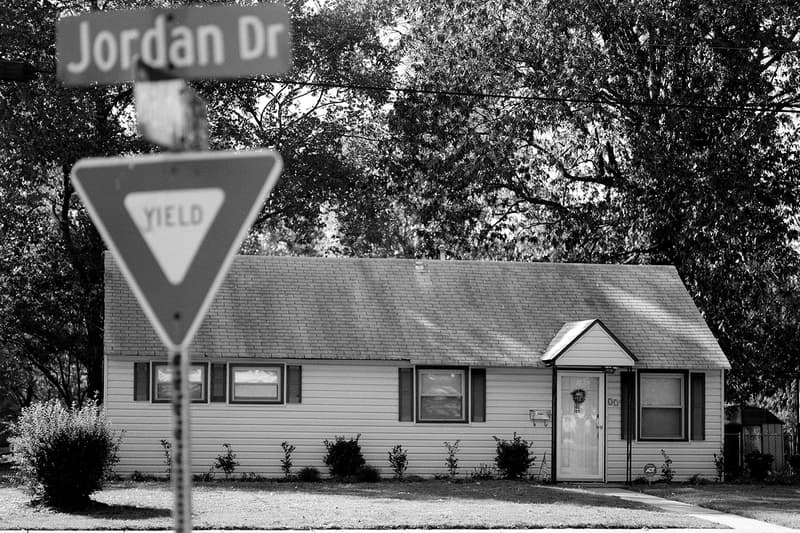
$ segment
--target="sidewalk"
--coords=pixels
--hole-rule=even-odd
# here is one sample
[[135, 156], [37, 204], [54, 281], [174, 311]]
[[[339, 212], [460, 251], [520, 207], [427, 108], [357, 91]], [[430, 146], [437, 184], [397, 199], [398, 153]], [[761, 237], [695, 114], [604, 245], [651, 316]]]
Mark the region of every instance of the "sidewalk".
[[[737, 532], [748, 533], [797, 533], [798, 530], [777, 525], [753, 519], [663, 498], [620, 488], [599, 487], [598, 488], [568, 489], [564, 490], [579, 490], [607, 496], [614, 496], [625, 500], [643, 503], [674, 513], [688, 515], [726, 526]], [[686, 531], [684, 530], [669, 530], [673, 531]]]

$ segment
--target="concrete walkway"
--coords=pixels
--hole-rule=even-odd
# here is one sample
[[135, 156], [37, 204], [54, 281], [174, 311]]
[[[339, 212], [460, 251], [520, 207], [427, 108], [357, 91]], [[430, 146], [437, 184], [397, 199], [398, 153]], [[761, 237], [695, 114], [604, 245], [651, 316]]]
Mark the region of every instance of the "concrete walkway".
[[[607, 496], [614, 496], [625, 500], [643, 503], [673, 513], [691, 516], [726, 526], [737, 532], [748, 533], [796, 533], [800, 530], [789, 528], [753, 519], [663, 498], [620, 488], [602, 487], [595, 488], [573, 489], [566, 490], [581, 490]], [[675, 531], [685, 531], [683, 530], [671, 530]]]

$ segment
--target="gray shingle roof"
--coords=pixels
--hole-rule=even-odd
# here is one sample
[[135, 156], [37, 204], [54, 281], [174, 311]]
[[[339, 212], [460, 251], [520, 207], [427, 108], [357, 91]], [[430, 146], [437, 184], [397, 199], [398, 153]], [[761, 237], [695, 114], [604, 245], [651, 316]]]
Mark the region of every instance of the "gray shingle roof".
[[[190, 348], [194, 357], [248, 357], [369, 360], [404, 360], [422, 364], [464, 364], [486, 366], [541, 366], [540, 357], [566, 322], [599, 319], [638, 359], [637, 368], [730, 368], [727, 360], [684, 287], [675, 268], [667, 266], [605, 265], [468, 261], [237, 256]], [[105, 352], [109, 355], [163, 356], [165, 352], [110, 255], [106, 254]]]

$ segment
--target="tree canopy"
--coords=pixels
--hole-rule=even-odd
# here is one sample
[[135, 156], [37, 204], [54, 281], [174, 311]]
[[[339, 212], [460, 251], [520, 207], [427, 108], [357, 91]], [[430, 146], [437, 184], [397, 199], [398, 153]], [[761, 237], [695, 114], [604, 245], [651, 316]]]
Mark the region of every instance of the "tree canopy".
[[[242, 250], [246, 253], [322, 254], [418, 257], [437, 256], [441, 247], [453, 259], [651, 263], [674, 264], [734, 367], [728, 378], [732, 400], [779, 392], [800, 374], [798, 275], [798, 117], [800, 113], [800, 12], [790, 0], [722, 3], [693, 0], [600, 2], [591, 0], [450, 0], [443, 2], [305, 2], [287, 2], [293, 24], [293, 69], [286, 75], [193, 83], [208, 105], [212, 149], [276, 148], [284, 158], [285, 170]], [[5, 202], [0, 221], [5, 246], [0, 254], [0, 333], [4, 365], [21, 369], [9, 383], [23, 402], [43, 380], [66, 401], [79, 400], [102, 387], [102, 243], [73, 192], [68, 175], [77, 159], [152, 151], [134, 132], [130, 85], [66, 88], [55, 79], [55, 21], [62, 14], [134, 5], [93, 0], [10, 0], [0, 13], [0, 58], [30, 62], [44, 72], [30, 83], [0, 83], [0, 194]], [[179, 5], [175, 2], [140, 0], [136, 6]]]
[[733, 365], [729, 383], [735, 399], [781, 390], [798, 375], [797, 248], [798, 201], [797, 118], [800, 90], [798, 82], [798, 37], [800, 14], [790, 1], [742, 2], [732, 5], [693, 1], [598, 2], [570, 1], [459, 2], [416, 5], [408, 20], [406, 84], [420, 89], [397, 97], [389, 122], [394, 139], [385, 144], [385, 160], [389, 185], [405, 192], [398, 197], [418, 248], [429, 254], [443, 244], [453, 257], [565, 261], [674, 263]]
[[[18, 377], [44, 376], [49, 387], [37, 387], [43, 395], [52, 390], [67, 403], [83, 401], [87, 395], [102, 394], [103, 318], [103, 244], [71, 186], [70, 171], [79, 158], [117, 156], [155, 150], [135, 134], [131, 84], [68, 88], [55, 78], [55, 29], [58, 16], [91, 11], [136, 7], [182, 5], [178, 2], [108, 2], [73, 0], [10, 0], [0, 13], [1, 58], [33, 64], [42, 74], [32, 83], [0, 82], [0, 191], [5, 205], [0, 220], [5, 245], [0, 256], [0, 339], [5, 363], [21, 370], [5, 384], [16, 398], [33, 399], [36, 394], [21, 394], [42, 382]], [[263, 209], [244, 250], [307, 253], [318, 239], [326, 210], [355, 197], [352, 190], [360, 181], [361, 169], [342, 156], [341, 139], [347, 117], [359, 117], [387, 96], [280, 83], [265, 76], [250, 80], [196, 82], [195, 88], [208, 103], [212, 149], [277, 148], [286, 164], [280, 183]], [[368, 2], [330, 2], [319, 8], [300, 1], [287, 3], [293, 23], [293, 67], [287, 78], [308, 81], [316, 78], [353, 80], [360, 83], [383, 84], [392, 76], [393, 56], [378, 41], [378, 31], [390, 11], [371, 8]]]

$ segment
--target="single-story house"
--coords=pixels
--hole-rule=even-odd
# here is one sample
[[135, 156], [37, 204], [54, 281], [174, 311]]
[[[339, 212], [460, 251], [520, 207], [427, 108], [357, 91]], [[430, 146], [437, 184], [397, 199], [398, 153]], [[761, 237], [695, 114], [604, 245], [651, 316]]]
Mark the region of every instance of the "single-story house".
[[[557, 480], [619, 482], [642, 476], [646, 464], [662, 465], [662, 448], [672, 459], [676, 480], [715, 475], [714, 456], [723, 446], [725, 357], [673, 266], [656, 266], [424, 260], [237, 256], [190, 348], [192, 367], [192, 470], [205, 473], [229, 442], [240, 461], [238, 472], [281, 477], [282, 441], [297, 447], [292, 457], [296, 469], [311, 465], [325, 474], [323, 440], [358, 435], [367, 462], [389, 477], [388, 451], [400, 444], [408, 453], [408, 474], [427, 476], [446, 473], [444, 441], [459, 441], [457, 456], [460, 476], [493, 465], [496, 445], [493, 436], [510, 440], [515, 433], [531, 443], [536, 460], [530, 472]], [[113, 425], [125, 430], [117, 472], [156, 474], [165, 472], [160, 440], [170, 438], [169, 379], [165, 350], [144, 316], [113, 259], [105, 255], [105, 407]]]

